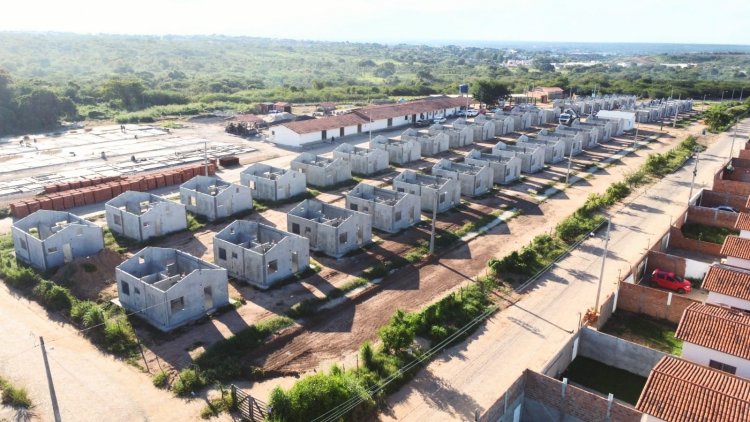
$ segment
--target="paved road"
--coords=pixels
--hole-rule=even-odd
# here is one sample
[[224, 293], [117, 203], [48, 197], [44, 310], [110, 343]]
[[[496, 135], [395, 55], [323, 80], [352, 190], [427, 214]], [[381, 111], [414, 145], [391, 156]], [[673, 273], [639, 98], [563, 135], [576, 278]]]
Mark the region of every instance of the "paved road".
[[[589, 240], [542, 278], [524, 299], [492, 318], [466, 342], [449, 349], [419, 373], [415, 379], [389, 398], [387, 410], [379, 416], [383, 420], [416, 421], [473, 420], [475, 411], [483, 411], [491, 406], [497, 399], [526, 368], [540, 370], [569, 339], [579, 320], [579, 315], [594, 304], [601, 261], [603, 233]], [[667, 229], [672, 218], [680, 214], [686, 205], [693, 168], [692, 161], [682, 169], [650, 187], [631, 203], [616, 211], [613, 215], [609, 257], [606, 264], [602, 293], [604, 299], [615, 290], [619, 270], [626, 268], [643, 254], [645, 248]], [[710, 186], [714, 173], [727, 159], [732, 140], [730, 135], [724, 134], [701, 157], [697, 180], [699, 186]], [[741, 123], [739, 136], [746, 140], [750, 127], [750, 118]], [[740, 143], [739, 138], [735, 144], [735, 155]]]

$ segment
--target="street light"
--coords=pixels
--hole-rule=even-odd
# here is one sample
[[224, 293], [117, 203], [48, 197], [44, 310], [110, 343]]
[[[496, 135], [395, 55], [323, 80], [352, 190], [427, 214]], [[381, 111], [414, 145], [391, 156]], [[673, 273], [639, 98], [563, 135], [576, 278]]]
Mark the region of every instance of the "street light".
[[[435, 199], [433, 209], [431, 233], [429, 249], [429, 254], [432, 255], [434, 254], [435, 235], [436, 227], [436, 222], [438, 203], [439, 198], [441, 194], [439, 189], [435, 189]], [[437, 187], [437, 182], [436, 185]]]
[[688, 200], [688, 205], [692, 197], [692, 193], [694, 188], [695, 179], [697, 175], [697, 171], [699, 160], [699, 156], [700, 150], [698, 146], [697, 145], [694, 149], [695, 156], [696, 160], [694, 166], [694, 168], [690, 188]]
[[569, 183], [569, 178], [571, 169], [572, 159], [573, 148], [573, 144], [571, 142], [571, 148], [570, 150], [566, 176], [565, 183], [567, 186]]

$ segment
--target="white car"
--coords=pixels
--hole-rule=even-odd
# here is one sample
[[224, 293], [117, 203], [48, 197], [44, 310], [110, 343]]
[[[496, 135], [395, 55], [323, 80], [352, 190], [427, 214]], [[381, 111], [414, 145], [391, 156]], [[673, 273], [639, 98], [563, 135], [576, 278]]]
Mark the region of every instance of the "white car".
[[437, 123], [440, 124], [446, 122], [446, 118], [443, 116], [437, 116], [433, 118], [433, 123]]
[[474, 117], [478, 116], [479, 112], [478, 110], [474, 109], [468, 109], [466, 112], [466, 116], [469, 117]]

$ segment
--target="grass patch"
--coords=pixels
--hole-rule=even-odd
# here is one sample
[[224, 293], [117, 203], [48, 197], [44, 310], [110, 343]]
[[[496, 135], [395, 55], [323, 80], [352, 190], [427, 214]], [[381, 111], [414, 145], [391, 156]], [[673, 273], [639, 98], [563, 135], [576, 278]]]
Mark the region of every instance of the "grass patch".
[[617, 311], [610, 318], [604, 326], [601, 331], [624, 339], [639, 344], [677, 356], [681, 355], [682, 351], [683, 341], [674, 337], [676, 325], [668, 321], [655, 319], [644, 315], [625, 312], [621, 311]]
[[152, 378], [152, 383], [155, 387], [164, 389], [168, 387], [169, 378], [168, 374], [164, 371], [158, 371]]
[[697, 143], [697, 138], [690, 136], [666, 153], [654, 153], [650, 155], [643, 167], [649, 175], [661, 177], [667, 174], [672, 173], [680, 168], [685, 162], [696, 150], [701, 151], [706, 148]]
[[224, 412], [228, 412], [235, 407], [235, 404], [232, 395], [230, 391], [226, 391], [222, 389], [220, 398], [213, 399], [202, 409], [200, 414], [202, 419], [208, 419], [215, 417]]
[[261, 345], [275, 332], [292, 325], [294, 320], [286, 317], [276, 317], [261, 322], [246, 328], [229, 338], [218, 342], [209, 347], [199, 356], [194, 361], [195, 365], [184, 369], [177, 376], [172, 384], [172, 391], [179, 396], [187, 396], [193, 391], [197, 391], [212, 382], [223, 381], [240, 378], [244, 375], [250, 375], [251, 367], [242, 363], [242, 356]]
[[739, 235], [739, 230], [711, 226], [699, 223], [687, 223], [682, 226], [681, 231], [684, 236], [691, 239], [704, 241], [719, 244], [723, 244], [725, 239], [728, 235]]
[[208, 221], [204, 216], [198, 215], [188, 212], [187, 215], [187, 229], [192, 232], [202, 229], [205, 227]]
[[[495, 283], [489, 279], [482, 279], [415, 313], [396, 312], [389, 324], [380, 328], [379, 333], [382, 346], [375, 348], [367, 341], [360, 348], [361, 367], [355, 369], [345, 370], [335, 365], [327, 372], [304, 377], [287, 390], [277, 387], [272, 391], [269, 402], [274, 410], [274, 420], [303, 421], [313, 419], [351, 399], [359, 398], [363, 401], [349, 412], [345, 420], [365, 420], [372, 417], [376, 404], [384, 395], [396, 390], [413, 376], [419, 370], [420, 364], [405, 372], [399, 369], [425, 352], [414, 342], [417, 335], [424, 337], [434, 345], [445, 339], [472, 320], [490, 310], [493, 306], [489, 295]], [[372, 398], [367, 391], [379, 386], [385, 379], [394, 380]], [[469, 335], [472, 329], [453, 339], [447, 346]]]
[[11, 216], [11, 212], [10, 208], [6, 207], [2, 207], [4, 208], [0, 208], [0, 219], [2, 219], [7, 218]]
[[33, 403], [30, 398], [26, 389], [22, 387], [13, 386], [8, 380], [0, 377], [0, 390], [2, 390], [0, 397], [2, 404], [13, 407], [17, 409], [29, 409], [33, 407]]
[[646, 383], [646, 378], [621, 369], [606, 365], [598, 361], [586, 357], [578, 356], [571, 363], [562, 375], [575, 383], [604, 394], [612, 393], [615, 398], [626, 402], [635, 405]]
[[136, 241], [122, 236], [118, 234], [113, 232], [108, 228], [103, 228], [104, 240], [104, 244], [105, 248], [109, 249], [117, 253], [123, 253], [127, 252], [130, 248], [137, 245]]

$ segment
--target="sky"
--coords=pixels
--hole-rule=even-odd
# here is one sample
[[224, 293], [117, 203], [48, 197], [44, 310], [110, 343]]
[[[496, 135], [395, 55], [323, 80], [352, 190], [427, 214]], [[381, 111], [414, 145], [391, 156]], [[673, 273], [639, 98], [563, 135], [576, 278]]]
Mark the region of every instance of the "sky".
[[46, 31], [85, 33], [205, 35], [214, 34], [312, 40], [395, 43], [445, 43], [465, 41], [631, 42], [701, 44], [731, 44], [750, 45], [750, 0], [624, 0], [491, 0], [487, 1], [399, 0], [260, 0], [122, 0], [115, 2], [104, 0], [3, 0], [0, 15], [0, 31]]

